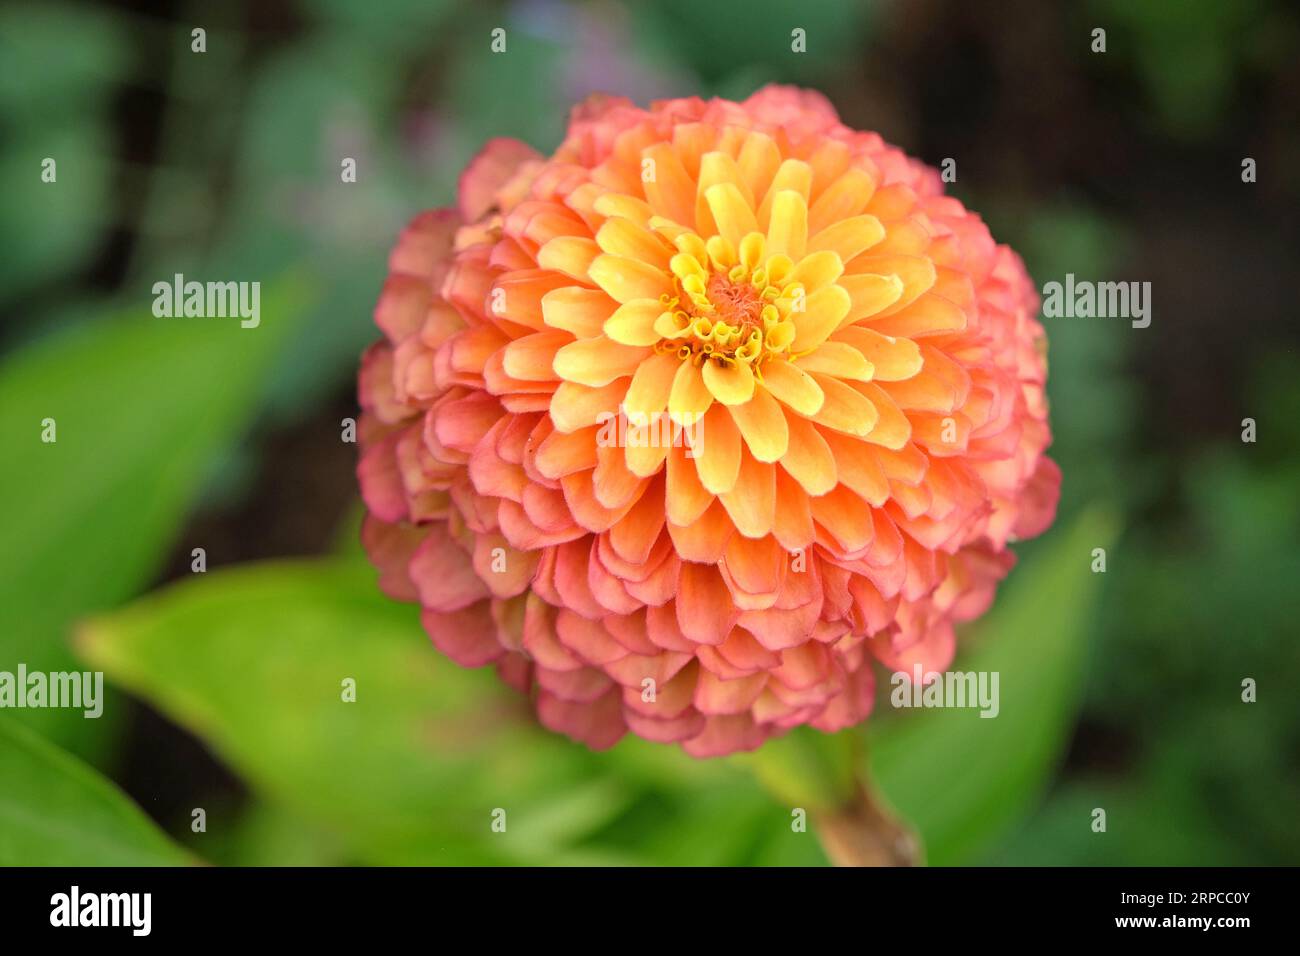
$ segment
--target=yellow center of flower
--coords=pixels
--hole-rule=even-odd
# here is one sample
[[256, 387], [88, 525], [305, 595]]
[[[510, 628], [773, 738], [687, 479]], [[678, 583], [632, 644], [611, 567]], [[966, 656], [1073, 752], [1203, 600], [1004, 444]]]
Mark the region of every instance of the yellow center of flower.
[[787, 255], [766, 256], [764, 236], [756, 231], [745, 236], [738, 249], [720, 235], [704, 241], [695, 233], [682, 231], [671, 240], [679, 251], [669, 261], [674, 281], [674, 294], [661, 296], [663, 310], [654, 323], [654, 331], [661, 337], [655, 349], [702, 367], [708, 362], [725, 369], [737, 364], [747, 365], [761, 378], [761, 365], [772, 356], [788, 354], [796, 333], [792, 312], [801, 311], [806, 297], [802, 283], [788, 279], [795, 266]]

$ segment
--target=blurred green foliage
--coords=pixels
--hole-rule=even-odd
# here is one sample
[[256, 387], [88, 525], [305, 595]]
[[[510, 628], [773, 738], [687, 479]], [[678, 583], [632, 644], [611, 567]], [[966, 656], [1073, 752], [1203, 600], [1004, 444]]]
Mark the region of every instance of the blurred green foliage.
[[[238, 320], [204, 319], [198, 325], [154, 319], [143, 309], [102, 317], [9, 355], [0, 366], [0, 439], [8, 450], [5, 469], [0, 470], [0, 496], [15, 504], [0, 529], [0, 660], [7, 671], [21, 661], [33, 670], [66, 670], [73, 662], [64, 639], [75, 618], [138, 594], [158, 572], [162, 557], [198, 499], [202, 479], [224, 449], [236, 442], [256, 411], [257, 388], [302, 310], [304, 290], [285, 285], [268, 293], [260, 327], [241, 329]], [[103, 744], [99, 721], [85, 721], [78, 712], [40, 709], [14, 712], [12, 716], [87, 754]], [[54, 442], [41, 439], [49, 421]]]
[[5, 784], [0, 791], [0, 866], [98, 866], [107, 865], [162, 866], [187, 863], [187, 855], [170, 840], [114, 786], [98, 774], [28, 730], [7, 719], [0, 721], [0, 778]]

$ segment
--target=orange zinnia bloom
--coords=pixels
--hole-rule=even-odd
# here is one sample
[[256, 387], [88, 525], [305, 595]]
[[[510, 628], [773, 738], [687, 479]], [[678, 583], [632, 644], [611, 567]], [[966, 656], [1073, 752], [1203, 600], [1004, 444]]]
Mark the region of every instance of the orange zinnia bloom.
[[623, 99], [595, 98], [575, 109], [564, 144], [548, 159], [516, 141], [493, 140], [462, 175], [458, 208], [421, 213], [400, 236], [374, 317], [385, 337], [367, 352], [360, 375], [364, 540], [389, 595], [422, 604], [424, 625], [438, 648], [466, 667], [495, 663], [505, 681], [534, 696], [542, 723], [599, 748], [629, 731], [706, 756], [755, 747], [770, 735], [803, 723], [831, 732], [865, 719], [873, 702], [873, 659], [895, 669], [943, 670], [954, 654], [953, 624], [982, 613], [1013, 560], [1007, 541], [1041, 532], [1053, 519], [1061, 476], [1049, 458], [1043, 330], [1036, 320], [1037, 297], [1018, 255], [993, 241], [981, 220], [943, 192], [939, 175], [870, 134], [846, 129], [820, 94], [771, 86], [742, 103], [681, 98], [642, 109]]

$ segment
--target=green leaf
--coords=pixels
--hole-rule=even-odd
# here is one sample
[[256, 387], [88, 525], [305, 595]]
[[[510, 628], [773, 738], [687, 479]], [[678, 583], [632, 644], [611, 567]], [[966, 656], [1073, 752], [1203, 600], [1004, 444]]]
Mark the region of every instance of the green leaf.
[[175, 845], [114, 785], [81, 762], [28, 731], [7, 716], [0, 719], [0, 851], [0, 866], [165, 866], [192, 862], [181, 848]]
[[[389, 601], [376, 590], [373, 572], [350, 561], [253, 564], [189, 579], [88, 624], [79, 643], [88, 661], [204, 739], [267, 800], [300, 814], [306, 823], [332, 832], [365, 862], [387, 864], [550, 862], [623, 811], [630, 788], [612, 776], [597, 780], [600, 757], [534, 724], [525, 699], [503, 687], [491, 670], [463, 670], [434, 649], [419, 624], [417, 608]], [[493, 813], [505, 810], [506, 832], [492, 831]], [[355, 680], [356, 701], [343, 701], [344, 680]]]
[[999, 716], [988, 720], [972, 709], [934, 709], [875, 718], [869, 726], [871, 775], [903, 818], [921, 833], [928, 862], [940, 865], [961, 864], [988, 847], [1035, 805], [1065, 745], [1078, 708], [1083, 681], [1089, 616], [1102, 576], [1090, 571], [1092, 549], [1109, 547], [1115, 536], [1114, 522], [1105, 512], [1086, 511], [1071, 528], [1057, 530], [1014, 570], [994, 608], [963, 642], [970, 652], [960, 653], [952, 670], [999, 672]]
[[[66, 642], [70, 623], [79, 616], [111, 606], [133, 595], [156, 573], [215, 458], [239, 437], [254, 414], [261, 376], [302, 309], [302, 293], [297, 285], [284, 285], [262, 297], [261, 325], [242, 329], [238, 319], [140, 317], [141, 306], [127, 316], [88, 323], [10, 355], [0, 365], [0, 436], [7, 458], [0, 475], [0, 499], [10, 504], [0, 531], [0, 669], [63, 670], [73, 662]], [[25, 710], [20, 720], [70, 742], [86, 733], [85, 721], [58, 710]], [[43, 442], [44, 420], [54, 419], [55, 442]]]

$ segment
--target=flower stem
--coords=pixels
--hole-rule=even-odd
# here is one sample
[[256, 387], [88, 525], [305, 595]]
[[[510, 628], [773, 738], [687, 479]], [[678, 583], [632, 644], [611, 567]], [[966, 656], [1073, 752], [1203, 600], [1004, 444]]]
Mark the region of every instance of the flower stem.
[[891, 812], [868, 778], [868, 764], [860, 731], [848, 730], [829, 736], [807, 728], [798, 728], [783, 737], [769, 741], [748, 759], [757, 777], [774, 797], [793, 806], [807, 809], [811, 822], [831, 863], [838, 866], [910, 866], [922, 863], [922, 848], [918, 837]]
[[922, 847], [916, 835], [893, 816], [872, 793], [869, 785], [860, 781], [854, 798], [837, 808], [814, 814], [812, 822], [828, 857], [835, 866], [914, 866], [922, 863]]

